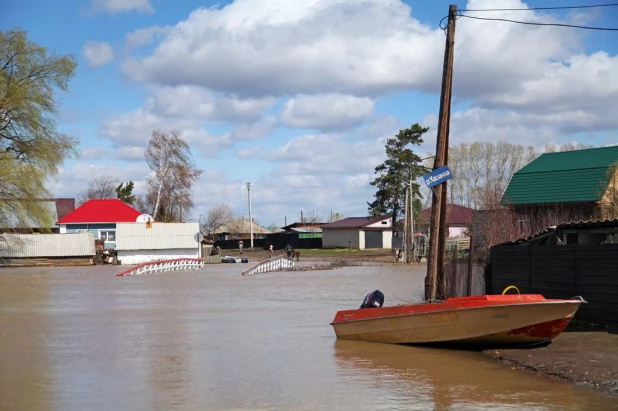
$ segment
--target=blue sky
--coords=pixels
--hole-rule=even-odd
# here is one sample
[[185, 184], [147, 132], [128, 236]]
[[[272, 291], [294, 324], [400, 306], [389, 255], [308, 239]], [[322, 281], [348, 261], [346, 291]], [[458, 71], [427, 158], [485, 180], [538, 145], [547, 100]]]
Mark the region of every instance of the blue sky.
[[[252, 182], [252, 213], [261, 225], [281, 225], [300, 219], [300, 211], [328, 216], [331, 212], [351, 216], [364, 216], [375, 191], [370, 185], [374, 168], [383, 160], [385, 139], [415, 122], [431, 127], [419, 154], [434, 152], [444, 36], [438, 25], [452, 1], [350, 0], [238, 0], [234, 2], [147, 0], [4, 0], [0, 17], [1, 29], [21, 28], [27, 31], [31, 40], [56, 52], [73, 54], [80, 62], [68, 93], [64, 94], [59, 124], [62, 130], [80, 140], [80, 157], [66, 162], [52, 189], [57, 196], [74, 197], [84, 190], [93, 174], [109, 172], [121, 181], [134, 180], [139, 194], [149, 173], [143, 154], [153, 129], [178, 130], [189, 143], [196, 163], [205, 173], [195, 189], [193, 220], [221, 202], [229, 204], [238, 216], [248, 215], [246, 182]], [[457, 23], [451, 134], [451, 144], [506, 141], [538, 147], [576, 141], [597, 146], [618, 144], [618, 33], [529, 26], [460, 18]], [[570, 11], [467, 13], [480, 16], [618, 27], [618, 7]], [[458, 4], [460, 9], [513, 8], [587, 4], [583, 1], [474, 1]]]

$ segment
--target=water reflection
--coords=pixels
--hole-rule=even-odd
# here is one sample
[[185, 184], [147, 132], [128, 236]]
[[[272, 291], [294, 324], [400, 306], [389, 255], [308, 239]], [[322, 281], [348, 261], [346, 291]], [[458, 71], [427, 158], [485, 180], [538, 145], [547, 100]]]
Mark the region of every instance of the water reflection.
[[465, 352], [443, 349], [337, 340], [335, 344], [335, 355], [340, 378], [356, 380], [380, 392], [383, 398], [389, 398], [399, 405], [405, 404], [413, 406], [421, 401], [441, 410], [478, 409], [552, 409], [578, 410], [583, 409], [611, 409], [616, 406], [616, 397], [601, 394], [591, 402], [590, 390], [584, 388], [534, 375], [499, 364], [477, 352]]

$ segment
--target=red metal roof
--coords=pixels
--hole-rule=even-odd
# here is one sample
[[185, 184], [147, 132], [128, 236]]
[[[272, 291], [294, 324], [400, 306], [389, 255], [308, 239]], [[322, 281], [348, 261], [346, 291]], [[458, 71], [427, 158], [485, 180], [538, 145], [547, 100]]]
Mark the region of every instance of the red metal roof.
[[[447, 225], [452, 226], [460, 225], [463, 226], [467, 226], [471, 223], [472, 219], [472, 215], [475, 210], [471, 208], [466, 207], [454, 204], [447, 204], [447, 210], [446, 215]], [[419, 222], [423, 224], [429, 224], [431, 216], [431, 207], [422, 211], [419, 215]]]
[[375, 217], [377, 218], [367, 217], [350, 217], [339, 220], [328, 224], [322, 225], [322, 229], [342, 228], [340, 229], [347, 228], [352, 229], [361, 228], [367, 225], [375, 223], [392, 217], [391, 215], [384, 215], [386, 216]]
[[56, 224], [63, 224], [96, 223], [136, 222], [137, 217], [142, 214], [132, 207], [118, 199], [104, 199], [100, 200], [90, 200], [79, 207], [59, 220]]

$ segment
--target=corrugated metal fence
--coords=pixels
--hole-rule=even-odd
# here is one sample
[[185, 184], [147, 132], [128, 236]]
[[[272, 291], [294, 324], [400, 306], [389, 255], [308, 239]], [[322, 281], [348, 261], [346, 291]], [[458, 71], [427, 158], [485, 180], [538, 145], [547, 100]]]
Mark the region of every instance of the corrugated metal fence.
[[95, 252], [94, 236], [89, 232], [80, 232], [82, 233], [64, 234], [3, 234], [0, 243], [0, 258], [25, 258], [48, 257], [71, 257], [94, 256]]
[[198, 248], [199, 244], [196, 240], [196, 234], [199, 233], [199, 223], [161, 223], [155, 222], [150, 224], [144, 223], [118, 223], [116, 226], [116, 250], [122, 251], [137, 250], [187, 249]]
[[618, 325], [618, 244], [602, 244], [604, 245], [520, 246], [499, 246], [491, 249], [491, 270], [488, 287], [491, 293], [500, 293], [509, 285], [516, 285], [522, 293], [537, 293], [549, 298], [568, 298], [579, 295], [589, 302], [580, 308], [577, 317], [591, 322]]

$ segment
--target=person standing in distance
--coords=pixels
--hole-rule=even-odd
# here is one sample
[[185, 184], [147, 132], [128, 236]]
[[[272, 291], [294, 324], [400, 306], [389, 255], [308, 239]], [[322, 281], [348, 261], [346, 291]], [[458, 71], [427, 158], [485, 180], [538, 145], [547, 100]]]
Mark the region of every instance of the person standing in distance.
[[240, 252], [240, 254], [243, 254], [243, 249], [244, 243], [241, 239], [238, 243], [239, 248]]

